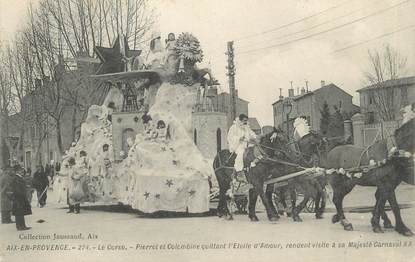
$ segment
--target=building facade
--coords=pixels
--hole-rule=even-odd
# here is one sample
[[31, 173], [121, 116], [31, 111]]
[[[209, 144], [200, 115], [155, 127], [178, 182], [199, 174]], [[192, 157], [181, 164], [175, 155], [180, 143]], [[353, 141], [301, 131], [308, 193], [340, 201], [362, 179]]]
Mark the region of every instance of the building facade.
[[[60, 161], [62, 155], [71, 145], [75, 141], [79, 138], [81, 123], [85, 119], [89, 105], [102, 102], [104, 97], [100, 97], [96, 91], [98, 86], [94, 81], [90, 80], [89, 76], [95, 73], [98, 64], [95, 59], [86, 58], [82, 58], [70, 67], [67, 65], [61, 67], [60, 84], [60, 98], [65, 97], [66, 102], [62, 101], [58, 102], [52, 98], [45, 97], [45, 94], [50, 94], [47, 89], [56, 90], [52, 87], [57, 83], [52, 83], [49, 77], [42, 79], [35, 79], [33, 89], [28, 92], [23, 99], [23, 105], [22, 110], [18, 113], [9, 117], [8, 126], [8, 140], [13, 142], [8, 145], [10, 157], [19, 163], [27, 169], [34, 170], [37, 164], [52, 164]], [[54, 117], [56, 112], [60, 112], [58, 116], [59, 121]], [[17, 150], [12, 146], [17, 142], [18, 147]]]
[[[312, 129], [316, 131], [320, 131], [321, 111], [325, 102], [333, 113], [335, 106], [342, 112], [353, 112], [360, 108], [352, 103], [352, 96], [334, 84], [325, 85], [323, 82], [321, 87], [313, 91], [306, 91], [303, 87], [300, 94], [294, 95], [294, 89], [289, 89], [289, 97], [282, 97], [272, 105], [273, 107], [274, 126], [283, 128], [283, 130], [286, 130], [287, 122], [287, 113], [288, 115], [289, 127], [292, 131], [292, 122], [298, 117], [302, 117], [306, 119]], [[287, 108], [287, 103], [291, 104], [291, 109]]]
[[[415, 76], [389, 80], [377, 85], [368, 86], [356, 91], [360, 94], [360, 102], [361, 112], [364, 117], [366, 124], [374, 124], [379, 123], [382, 119], [388, 121], [400, 120], [401, 116], [400, 110], [404, 107], [415, 101]], [[383, 110], [380, 107], [387, 109], [391, 113], [387, 120], [381, 115]]]
[[[218, 151], [228, 148], [227, 141], [227, 133], [234, 121], [231, 116], [230, 107], [230, 94], [225, 92], [218, 94], [216, 87], [206, 87], [199, 90], [197, 97], [197, 101], [194, 107], [192, 115], [192, 137], [194, 142], [205, 158], [212, 159], [215, 157]], [[248, 115], [248, 102], [238, 97], [236, 98], [236, 115], [244, 114]], [[261, 128], [256, 118], [249, 118], [249, 124], [256, 134], [261, 134]]]
[[[352, 119], [353, 123], [354, 139], [354, 144], [363, 147], [371, 146], [376, 140], [387, 138], [389, 149], [394, 145], [393, 135], [396, 129], [400, 127], [402, 122], [402, 118], [401, 109], [415, 102], [415, 77], [406, 77], [393, 80], [388, 80], [377, 86], [368, 86], [358, 90], [357, 91], [360, 95], [361, 114], [354, 115]], [[379, 109], [379, 96], [382, 96], [382, 105], [387, 106], [387, 110], [391, 113], [386, 120]]]

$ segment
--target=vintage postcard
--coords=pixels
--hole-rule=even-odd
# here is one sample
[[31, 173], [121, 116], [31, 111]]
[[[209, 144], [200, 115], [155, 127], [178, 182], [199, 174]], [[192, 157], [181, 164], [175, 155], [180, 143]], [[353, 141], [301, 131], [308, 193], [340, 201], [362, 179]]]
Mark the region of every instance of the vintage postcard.
[[273, 261], [415, 261], [415, 154], [415, 29], [413, 0], [292, 0], [197, 0], [0, 0], [0, 261]]

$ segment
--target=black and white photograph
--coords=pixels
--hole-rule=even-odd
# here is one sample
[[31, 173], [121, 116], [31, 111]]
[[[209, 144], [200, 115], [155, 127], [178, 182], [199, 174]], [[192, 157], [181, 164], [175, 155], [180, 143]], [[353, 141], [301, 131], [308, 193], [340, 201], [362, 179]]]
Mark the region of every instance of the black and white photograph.
[[0, 262], [63, 261], [150, 261], [165, 262], [233, 261], [240, 262], [279, 261], [305, 262], [312, 261], [415, 261], [415, 19], [415, 0], [120, 0], [0, 0]]

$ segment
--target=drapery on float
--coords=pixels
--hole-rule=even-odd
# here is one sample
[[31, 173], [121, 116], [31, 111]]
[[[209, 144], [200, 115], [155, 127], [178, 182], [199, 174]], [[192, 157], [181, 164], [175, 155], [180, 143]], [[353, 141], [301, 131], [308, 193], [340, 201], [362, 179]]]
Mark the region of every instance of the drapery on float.
[[[68, 196], [76, 195], [79, 201], [111, 203], [121, 202], [145, 213], [164, 211], [199, 213], [209, 211], [209, 196], [210, 190], [208, 180], [212, 172], [211, 168], [191, 139], [191, 121], [192, 109], [196, 102], [197, 89], [203, 87], [207, 70], [200, 70], [195, 67], [196, 62], [201, 62], [203, 55], [197, 39], [189, 33], [183, 33], [176, 40], [174, 34], [169, 34], [166, 49], [161, 48], [160, 36], [156, 33], [150, 44], [150, 55], [146, 61], [139, 56], [141, 50], [130, 50], [125, 37], [118, 37], [112, 48], [95, 47], [95, 50], [102, 63], [96, 75], [91, 77], [100, 81], [103, 92], [108, 92], [103, 105], [94, 105], [89, 108], [87, 117], [81, 128], [80, 138], [68, 150], [62, 160], [62, 167], [55, 184], [59, 196], [58, 201], [65, 203]], [[68, 175], [71, 171], [75, 173], [83, 180], [83, 187], [76, 188], [79, 192], [68, 194]], [[68, 162], [72, 157], [77, 163], [72, 167]], [[84, 197], [79, 198], [80, 191]]]

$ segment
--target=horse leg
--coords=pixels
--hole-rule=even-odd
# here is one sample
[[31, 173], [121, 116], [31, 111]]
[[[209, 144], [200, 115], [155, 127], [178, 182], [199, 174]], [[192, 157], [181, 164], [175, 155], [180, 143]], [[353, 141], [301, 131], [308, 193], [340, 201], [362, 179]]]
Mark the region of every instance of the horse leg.
[[405, 236], [412, 236], [414, 235], [410, 229], [404, 224], [400, 213], [400, 208], [397, 202], [397, 201], [394, 189], [389, 195], [389, 196], [388, 200], [390, 204], [395, 217], [396, 224], [395, 226], [395, 230], [399, 233]]
[[326, 192], [324, 189], [322, 192], [320, 205], [319, 210], [320, 217], [317, 217], [317, 214], [316, 217], [317, 219], [322, 218], [323, 218], [323, 214], [325, 210], [326, 204]]
[[276, 208], [273, 201], [272, 197], [274, 189], [273, 185], [269, 184], [268, 184], [266, 188], [265, 197], [267, 200], [270, 206], [271, 211], [278, 219], [279, 217], [279, 216]]
[[308, 202], [311, 197], [310, 192], [310, 188], [308, 187], [312, 186], [306, 181], [303, 181], [302, 183], [303, 195], [304, 193], [303, 199], [298, 206], [295, 206], [294, 200], [293, 203], [292, 216], [294, 221], [297, 222], [302, 222], [302, 220], [299, 215], [302, 210], [304, 209]]
[[232, 219], [232, 215], [229, 210], [228, 206], [230, 199], [230, 198], [227, 194], [227, 193], [231, 186], [231, 174], [222, 170], [215, 173], [218, 182], [219, 188], [219, 201], [217, 210], [219, 218], [220, 217], [225, 216], [225, 219], [231, 220]]
[[[393, 228], [393, 226], [384, 209], [383, 209], [380, 214], [383, 221], [384, 227], [385, 228], [390, 229], [388, 228]], [[378, 189], [377, 189], [375, 194], [376, 202], [376, 203], [378, 202], [380, 197], [380, 193]]]
[[335, 173], [330, 176], [330, 183], [333, 190], [333, 202], [335, 205], [337, 213], [332, 217], [332, 223], [336, 223], [340, 221], [342, 225], [346, 231], [352, 231], [353, 227], [351, 223], [346, 219], [344, 215], [343, 204], [343, 200], [346, 195], [351, 192], [355, 185], [351, 180], [346, 180], [343, 175]]
[[380, 190], [379, 187], [377, 191], [378, 193], [378, 198], [376, 201], [376, 203], [373, 211], [373, 215], [371, 219], [371, 224], [374, 232], [377, 233], [384, 233], [384, 232], [381, 228], [379, 223], [380, 219], [381, 213], [384, 212], [384, 208], [388, 194], [389, 193], [385, 190]]
[[334, 203], [336, 208], [337, 214], [334, 215], [332, 219], [332, 222], [335, 223], [340, 221], [345, 231], [353, 231], [353, 227], [351, 223], [345, 218], [343, 208], [343, 200], [346, 194], [343, 192], [338, 192], [334, 191], [333, 199], [333, 203]]
[[254, 189], [261, 199], [265, 207], [268, 219], [271, 221], [275, 221], [279, 219], [278, 218], [276, 212], [274, 213], [271, 207], [270, 203], [265, 195], [265, 193], [263, 189], [263, 181], [260, 180], [262, 179], [259, 179], [253, 182]]
[[287, 217], [289, 217], [293, 216], [293, 215], [295, 211], [297, 199], [297, 193], [295, 187], [296, 186], [291, 186], [289, 190], [291, 202], [291, 211], [289, 214], [287, 211]]
[[252, 188], [250, 189], [249, 190], [248, 208], [248, 215], [251, 221], [254, 222], [259, 221], [259, 220], [255, 213], [255, 208], [257, 200], [258, 195], [256, 191]]
[[220, 187], [219, 194], [219, 200], [217, 210], [218, 217], [220, 218], [225, 215], [227, 214], [227, 206], [226, 201], [227, 203], [226, 197], [227, 199], [226, 193], [227, 189], [221, 188]]
[[[315, 200], [315, 215], [316, 219], [321, 219], [323, 218], [323, 214], [325, 207], [325, 198], [324, 191], [322, 187], [318, 181], [316, 181], [315, 184], [317, 191], [316, 197]], [[320, 203], [321, 201], [321, 205], [320, 207]]]

